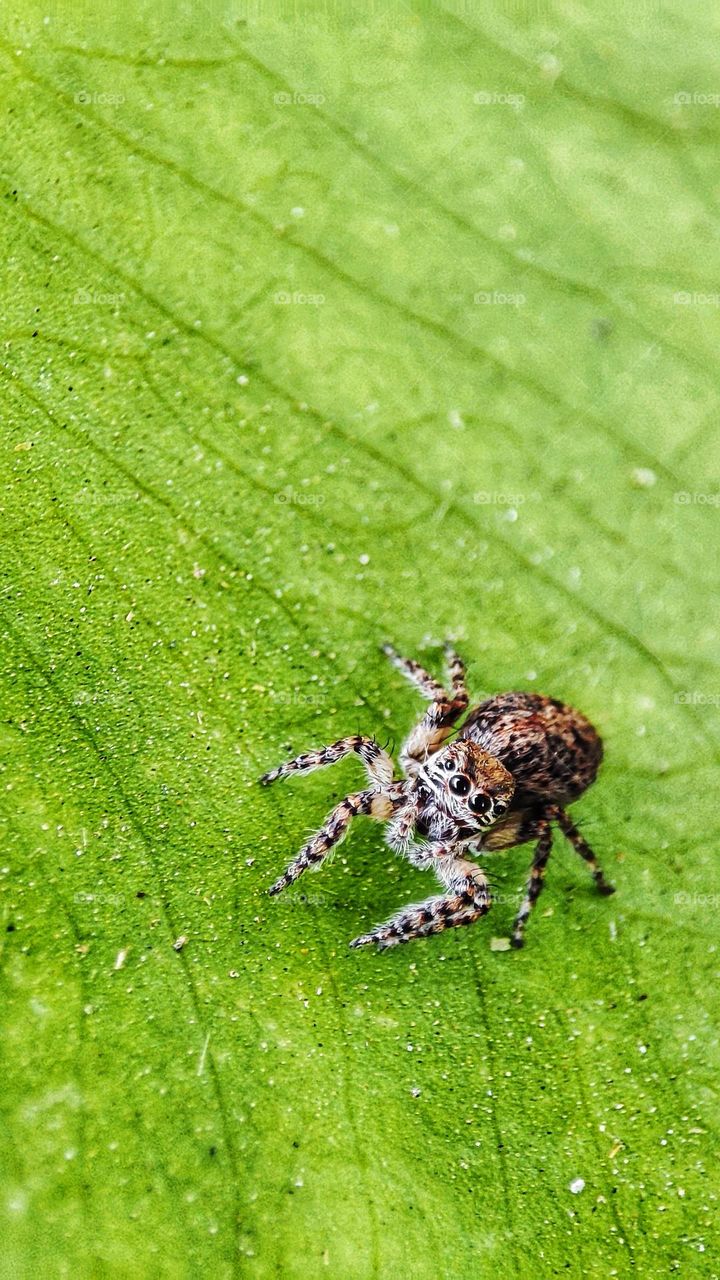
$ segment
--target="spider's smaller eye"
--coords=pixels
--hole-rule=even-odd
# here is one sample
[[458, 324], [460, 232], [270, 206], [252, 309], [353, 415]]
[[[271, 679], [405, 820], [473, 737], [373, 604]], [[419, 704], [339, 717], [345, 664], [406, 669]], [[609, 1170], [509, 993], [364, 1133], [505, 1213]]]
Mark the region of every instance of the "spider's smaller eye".
[[455, 766], [454, 761], [450, 758], [445, 758], [439, 762], [441, 767], [446, 771], [452, 770]]
[[497, 816], [501, 816], [507, 811], [508, 805], [506, 801], [501, 800], [497, 800], [494, 807], [494, 811]]
[[450, 779], [450, 788], [453, 793], [460, 796], [464, 796], [468, 794], [471, 788], [468, 779], [460, 773]]
[[482, 814], [488, 811], [490, 807], [490, 799], [485, 795], [478, 793], [469, 801], [469, 807], [471, 811], [477, 814]]

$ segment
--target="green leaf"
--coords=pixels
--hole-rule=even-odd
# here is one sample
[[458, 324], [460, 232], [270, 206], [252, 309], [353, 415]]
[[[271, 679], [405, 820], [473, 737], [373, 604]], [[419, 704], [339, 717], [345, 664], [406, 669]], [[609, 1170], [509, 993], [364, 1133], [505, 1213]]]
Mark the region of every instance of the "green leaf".
[[[718, 521], [717, 66], [713, 19], [696, 7], [529, 11], [513, 20], [466, 5], [345, 8], [143, 6], [143, 12], [28, 3], [2, 24], [4, 298], [2, 559], [3, 795], [3, 1273], [8, 1276], [259, 1277], [700, 1276], [717, 1240], [717, 999]], [[441, 673], [441, 641], [451, 634], [467, 658], [475, 697], [510, 688], [539, 689], [577, 704], [601, 729], [607, 749], [602, 777], [574, 811], [619, 892], [599, 899], [579, 858], [559, 839], [524, 952], [503, 951], [532, 853], [526, 846], [488, 861], [497, 901], [486, 923], [380, 955], [348, 950], [348, 940], [429, 891], [428, 879], [390, 854], [376, 825], [359, 821], [332, 864], [275, 901], [265, 891], [334, 802], [358, 783], [357, 762], [264, 792], [255, 779], [289, 754], [358, 731], [401, 742], [421, 707], [378, 651], [386, 639]]]

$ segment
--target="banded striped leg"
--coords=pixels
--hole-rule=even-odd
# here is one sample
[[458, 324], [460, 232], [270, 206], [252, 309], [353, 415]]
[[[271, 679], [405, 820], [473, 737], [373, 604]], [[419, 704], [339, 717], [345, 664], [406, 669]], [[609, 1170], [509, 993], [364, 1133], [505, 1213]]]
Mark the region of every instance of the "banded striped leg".
[[360, 814], [371, 814], [373, 802], [377, 800], [377, 793], [373, 788], [348, 796], [330, 813], [322, 827], [303, 847], [285, 871], [269, 889], [270, 895], [276, 895], [299, 878], [301, 874], [309, 868], [319, 866], [331, 851], [344, 837], [353, 818]]
[[385, 923], [353, 940], [350, 945], [355, 948], [375, 943], [380, 950], [441, 932], [448, 928], [470, 925], [487, 913], [491, 904], [488, 882], [483, 871], [475, 864], [462, 857], [450, 847], [440, 845], [426, 851], [437, 876], [447, 890], [446, 894], [433, 897], [403, 909]]
[[609, 896], [615, 892], [615, 887], [606, 880], [603, 872], [598, 863], [592, 850], [573, 823], [570, 817], [565, 810], [558, 808], [557, 813], [557, 820], [563, 832], [576, 851], [588, 864], [599, 892], [604, 896]]
[[412, 659], [404, 658], [389, 644], [384, 644], [382, 650], [391, 662], [419, 691], [428, 701], [447, 699], [447, 694], [441, 685], [422, 667]]
[[524, 944], [524, 928], [527, 921], [543, 888], [545, 872], [552, 846], [552, 829], [548, 819], [537, 825], [540, 832], [540, 837], [536, 846], [526, 890], [526, 895], [522, 903], [515, 920], [511, 937], [511, 945], [516, 948], [521, 948]]
[[464, 713], [467, 707], [467, 696], [461, 698], [455, 698], [431, 703], [421, 720], [410, 733], [404, 743], [399, 755], [400, 764], [408, 777], [416, 776], [427, 758], [440, 750], [451, 733], [456, 722]]
[[[450, 701], [449, 696], [444, 687], [429, 674], [420, 664], [397, 653], [392, 645], [384, 644], [382, 650], [394, 665], [421, 693], [429, 701]], [[448, 641], [443, 648], [451, 684], [452, 698], [468, 700], [466, 685], [466, 669], [462, 659]]]
[[438, 751], [451, 732], [453, 726], [468, 706], [468, 695], [465, 685], [465, 670], [462, 661], [450, 646], [446, 646], [446, 659], [448, 663], [452, 692], [448, 692], [415, 661], [401, 657], [391, 645], [384, 645], [383, 650], [394, 664], [419, 690], [432, 703], [419, 723], [411, 732], [400, 753], [400, 762], [407, 775], [411, 777], [416, 774], [428, 756]]
[[334, 763], [353, 752], [359, 755], [365, 767], [369, 780], [379, 787], [386, 787], [392, 782], [394, 765], [391, 758], [378, 744], [373, 738], [357, 735], [347, 737], [317, 750], [304, 753], [272, 770], [265, 773], [260, 780], [263, 785], [268, 785], [278, 779], [287, 777], [295, 773], [309, 772]]
[[457, 653], [449, 642], [444, 647], [444, 653], [450, 679], [453, 697], [456, 699], [464, 697], [466, 704], [468, 700], [466, 685], [466, 668], [463, 660]]

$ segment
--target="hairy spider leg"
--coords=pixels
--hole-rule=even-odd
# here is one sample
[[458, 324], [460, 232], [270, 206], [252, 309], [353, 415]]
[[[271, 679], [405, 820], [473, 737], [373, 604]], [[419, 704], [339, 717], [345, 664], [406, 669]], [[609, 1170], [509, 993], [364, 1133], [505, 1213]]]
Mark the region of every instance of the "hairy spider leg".
[[406, 802], [406, 791], [409, 785], [405, 780], [394, 783], [385, 790], [374, 787], [346, 796], [330, 813], [321, 827], [305, 844], [280, 877], [269, 889], [269, 895], [276, 895], [296, 880], [306, 870], [319, 867], [333, 849], [345, 836], [353, 818], [360, 815], [366, 815], [378, 821], [388, 821]]
[[598, 890], [604, 896], [609, 896], [615, 892], [615, 887], [607, 881], [590, 846], [584, 839], [566, 811], [558, 806], [555, 815], [563, 832], [578, 854], [587, 862]]
[[414, 660], [401, 656], [391, 644], [383, 644], [382, 651], [391, 662], [428, 701], [447, 699], [447, 695], [441, 684], [433, 678], [429, 673]]
[[354, 948], [374, 944], [383, 949], [441, 932], [448, 928], [470, 925], [487, 913], [491, 905], [491, 898], [487, 879], [481, 867], [461, 856], [461, 851], [448, 845], [437, 845], [427, 850], [427, 857], [438, 879], [448, 892], [402, 909], [387, 921], [366, 934], [359, 936], [349, 944]]
[[299, 878], [302, 873], [312, 867], [318, 867], [346, 834], [352, 819], [360, 814], [370, 814], [377, 793], [372, 789], [346, 796], [331, 812], [320, 829], [309, 839], [284, 872], [269, 889], [270, 895], [276, 895]]
[[304, 773], [333, 764], [349, 754], [354, 753], [358, 754], [364, 765], [370, 782], [381, 788], [392, 784], [394, 768], [392, 759], [379, 745], [374, 738], [353, 734], [317, 750], [304, 753], [264, 774], [260, 780], [262, 784], [268, 785], [277, 780], [290, 776], [295, 773]]
[[453, 697], [465, 697], [466, 703], [468, 699], [466, 684], [466, 666], [463, 659], [458, 655], [451, 644], [447, 642], [444, 647], [444, 654], [450, 680]]
[[526, 894], [514, 922], [511, 940], [512, 947], [521, 948], [524, 944], [523, 934], [525, 925], [539, 897], [543, 887], [546, 868], [552, 848], [553, 835], [550, 820], [540, 820], [537, 825], [540, 832], [540, 837], [536, 845], [526, 889]]
[[460, 716], [467, 710], [469, 698], [465, 683], [465, 670], [463, 662], [449, 645], [445, 650], [453, 692], [448, 692], [414, 660], [401, 657], [390, 644], [383, 646], [383, 650], [392, 662], [431, 703], [424, 715], [408, 736], [400, 752], [400, 764], [408, 777], [416, 776], [424, 761], [442, 747]]

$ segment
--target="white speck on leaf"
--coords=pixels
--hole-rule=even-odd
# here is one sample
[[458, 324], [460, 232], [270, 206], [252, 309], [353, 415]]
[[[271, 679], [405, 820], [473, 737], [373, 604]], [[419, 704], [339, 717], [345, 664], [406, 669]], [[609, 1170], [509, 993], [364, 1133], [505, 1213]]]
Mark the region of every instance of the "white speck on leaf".
[[543, 52], [538, 59], [538, 63], [541, 77], [546, 80], [552, 83], [559, 77], [562, 71], [562, 63], [555, 55], [549, 52]]
[[490, 950], [494, 952], [502, 952], [509, 951], [511, 946], [509, 937], [491, 937], [490, 942]]

